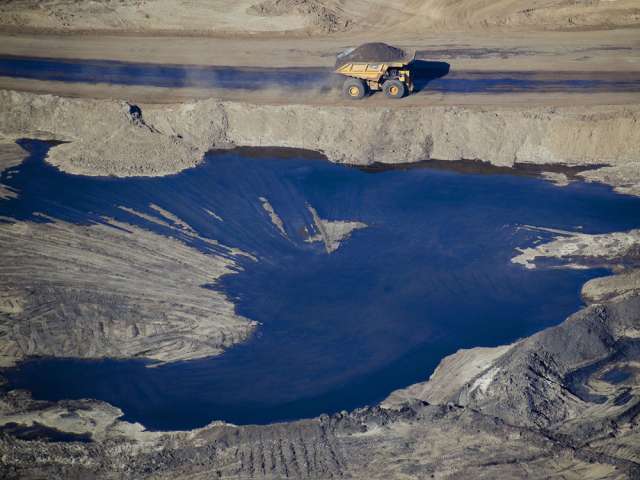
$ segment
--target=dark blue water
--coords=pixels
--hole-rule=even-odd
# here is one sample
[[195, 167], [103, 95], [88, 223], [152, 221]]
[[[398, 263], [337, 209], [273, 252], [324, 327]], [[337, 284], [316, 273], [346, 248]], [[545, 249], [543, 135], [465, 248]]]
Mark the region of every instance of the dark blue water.
[[[197, 88], [258, 89], [278, 86], [290, 89], [329, 88], [333, 85], [340, 85], [343, 78], [332, 74], [332, 69], [312, 67], [296, 68], [269, 68], [156, 64], [100, 60], [56, 59], [10, 56], [0, 56], [0, 76], [55, 81], [93, 83], [106, 83], [120, 85], [141, 85], [174, 88]], [[636, 72], [554, 72], [550, 73], [530, 72], [509, 72], [489, 71], [481, 72], [449, 71], [449, 63], [418, 60], [411, 65], [417, 89], [443, 93], [506, 93], [531, 91], [546, 92], [640, 92], [640, 75]]]
[[634, 369], [630, 367], [622, 367], [620, 368], [616, 368], [609, 371], [600, 378], [604, 381], [613, 384], [617, 384], [622, 383], [626, 381], [632, 377], [634, 373]]
[[[182, 429], [201, 426], [217, 418], [240, 424], [264, 423], [334, 412], [377, 402], [393, 390], [426, 379], [442, 357], [464, 347], [501, 345], [559, 322], [580, 307], [579, 292], [584, 281], [605, 272], [547, 269], [530, 271], [509, 262], [518, 247], [530, 246], [542, 233], [519, 227], [524, 224], [597, 233], [627, 229], [640, 225], [640, 199], [618, 195], [600, 185], [576, 183], [561, 189], [538, 179], [509, 176], [469, 175], [424, 169], [394, 170], [372, 173], [276, 151], [253, 155], [243, 150], [209, 155], [203, 165], [170, 177], [127, 179], [94, 178], [62, 174], [42, 161], [47, 145], [37, 142], [24, 143], [33, 153], [23, 165], [3, 174], [3, 181], [21, 192], [19, 198], [0, 201], [0, 214], [23, 220], [44, 221], [33, 212], [80, 224], [111, 217], [170, 236], [176, 232], [133, 216], [117, 207], [126, 206], [156, 217], [149, 204], [155, 203], [190, 224], [201, 235], [254, 254], [258, 262], [238, 257], [243, 271], [223, 277], [215, 286], [235, 301], [238, 313], [262, 323], [252, 339], [219, 357], [150, 368], [142, 361], [43, 359], [26, 362], [8, 374], [12, 387], [29, 388], [37, 399], [56, 399], [89, 397], [105, 400], [123, 409], [127, 420], [138, 421], [153, 429]], [[362, 221], [369, 227], [355, 232], [336, 252], [327, 255], [323, 245], [306, 243], [301, 231], [313, 222], [307, 205], [312, 205], [323, 219]], [[282, 237], [260, 204], [260, 196], [267, 198], [284, 222], [289, 239]], [[181, 239], [207, 252], [208, 244], [187, 238]], [[204, 210], [216, 212], [224, 221], [216, 220]]]

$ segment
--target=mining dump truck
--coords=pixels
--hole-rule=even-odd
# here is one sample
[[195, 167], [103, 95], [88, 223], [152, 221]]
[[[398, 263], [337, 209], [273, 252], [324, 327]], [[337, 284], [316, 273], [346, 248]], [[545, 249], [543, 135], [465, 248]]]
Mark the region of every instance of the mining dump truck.
[[411, 55], [401, 49], [381, 43], [368, 43], [356, 48], [347, 50], [338, 55], [335, 72], [346, 77], [342, 89], [343, 94], [349, 99], [361, 99], [369, 92], [382, 90], [387, 97], [397, 99], [413, 92], [414, 88], [409, 65], [414, 59], [415, 53]]

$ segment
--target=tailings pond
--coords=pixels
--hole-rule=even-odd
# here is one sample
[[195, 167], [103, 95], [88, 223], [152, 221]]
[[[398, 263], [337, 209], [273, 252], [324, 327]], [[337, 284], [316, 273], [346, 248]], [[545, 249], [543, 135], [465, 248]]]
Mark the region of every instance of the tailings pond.
[[[48, 221], [36, 211], [54, 219], [86, 224], [110, 217], [166, 235], [178, 235], [174, 230], [126, 212], [122, 206], [165, 221], [150, 205], [154, 203], [187, 223], [201, 236], [247, 252], [255, 257], [236, 256], [240, 269], [211, 286], [232, 298], [239, 314], [260, 322], [253, 338], [217, 357], [147, 368], [150, 362], [138, 360], [33, 359], [7, 372], [11, 387], [29, 389], [37, 399], [99, 398], [122, 408], [126, 420], [141, 422], [150, 429], [188, 429], [219, 419], [239, 424], [264, 423], [319, 415], [376, 403], [394, 390], [426, 379], [442, 357], [464, 347], [501, 345], [563, 321], [581, 306], [579, 292], [583, 283], [605, 271], [544, 268], [529, 270], [510, 262], [520, 248], [551, 239], [553, 234], [526, 226], [599, 233], [640, 227], [640, 199], [615, 194], [605, 186], [576, 182], [561, 188], [536, 178], [507, 175], [465, 174], [424, 168], [366, 171], [329, 163], [319, 158], [285, 150], [236, 150], [209, 154], [200, 166], [169, 177], [120, 179], [74, 176], [61, 173], [44, 162], [48, 144], [26, 141], [32, 154], [23, 164], [3, 173], [3, 182], [19, 191], [19, 197], [0, 201], [0, 215], [23, 221]], [[322, 242], [308, 242], [308, 233], [314, 229], [313, 208], [322, 220], [366, 223], [330, 254]], [[215, 255], [210, 244], [182, 234], [181, 240]], [[267, 200], [282, 221], [285, 236], [271, 218], [261, 197]]]

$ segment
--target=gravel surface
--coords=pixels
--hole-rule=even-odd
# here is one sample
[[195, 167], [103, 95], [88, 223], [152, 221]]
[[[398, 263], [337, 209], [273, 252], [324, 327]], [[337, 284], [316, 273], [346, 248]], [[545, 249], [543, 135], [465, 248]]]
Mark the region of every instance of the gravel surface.
[[336, 64], [336, 68], [351, 62], [385, 62], [400, 61], [408, 55], [403, 49], [391, 46], [384, 43], [375, 42], [373, 43], [366, 43], [353, 49], [348, 49], [340, 53], [337, 57]]

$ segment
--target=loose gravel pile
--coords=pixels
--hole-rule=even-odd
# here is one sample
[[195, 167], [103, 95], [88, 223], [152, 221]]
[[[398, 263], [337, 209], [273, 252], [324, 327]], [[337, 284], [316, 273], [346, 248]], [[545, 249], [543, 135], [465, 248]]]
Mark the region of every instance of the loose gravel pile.
[[406, 53], [403, 49], [391, 46], [387, 44], [378, 42], [367, 43], [355, 48], [348, 49], [338, 54], [336, 62], [336, 68], [351, 62], [389, 62], [402, 60], [406, 57]]

